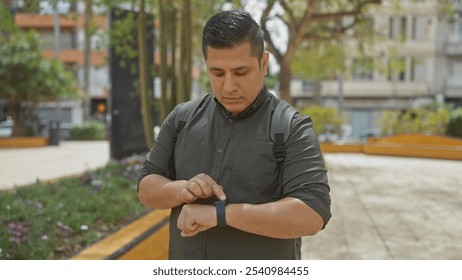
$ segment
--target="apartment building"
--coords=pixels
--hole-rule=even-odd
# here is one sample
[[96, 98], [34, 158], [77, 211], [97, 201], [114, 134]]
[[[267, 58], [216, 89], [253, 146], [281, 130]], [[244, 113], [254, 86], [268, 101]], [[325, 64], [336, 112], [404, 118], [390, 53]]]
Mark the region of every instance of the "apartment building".
[[[321, 104], [339, 108], [347, 122], [352, 125], [352, 138], [360, 138], [380, 131], [380, 117], [383, 110], [407, 109], [434, 102], [444, 102], [462, 106], [462, 0], [453, 0], [455, 10], [452, 16], [439, 8], [437, 0], [420, 1], [402, 0], [398, 9], [387, 1], [372, 11], [372, 20], [371, 24], [376, 32], [381, 35], [374, 46], [366, 51], [366, 56], [357, 54], [357, 42], [345, 42], [350, 49], [346, 64], [351, 71], [336, 80], [321, 81]], [[312, 103], [313, 93], [309, 83], [299, 80], [294, 80], [292, 95], [302, 102]]]
[[[15, 12], [15, 24], [23, 30], [34, 30], [38, 33], [43, 55], [47, 58], [56, 58], [59, 51], [59, 58], [74, 74], [82, 90], [84, 89], [84, 44], [85, 40], [84, 21], [84, 7], [83, 2], [78, 2], [71, 7], [66, 7], [65, 11], [60, 10], [59, 25], [58, 50], [57, 46], [54, 9], [50, 6], [49, 1], [40, 1], [40, 9], [35, 12], [24, 12], [19, 6]], [[108, 50], [99, 44], [100, 36], [93, 36], [91, 45], [89, 85], [88, 94], [91, 104], [91, 116], [104, 121], [106, 112], [109, 89], [109, 73], [107, 61]], [[73, 125], [79, 125], [83, 123], [84, 117], [82, 100], [61, 100], [53, 102], [43, 102], [39, 107], [38, 116], [47, 125], [50, 121], [59, 120], [61, 124], [62, 136], [65, 140], [69, 135], [69, 128]], [[97, 27], [99, 32], [104, 32], [108, 27], [108, 18], [104, 15], [94, 15], [93, 20]]]
[[[356, 52], [357, 46], [356, 42], [345, 42], [345, 46], [349, 46], [348, 57], [346, 63], [350, 71], [337, 79], [321, 81], [320, 90], [321, 105], [339, 108], [347, 123], [351, 124], [352, 138], [359, 138], [380, 131], [380, 118], [383, 110], [391, 109], [395, 110], [412, 108], [433, 102], [448, 102], [462, 107], [462, 0], [452, 0], [455, 5], [453, 15], [439, 9], [439, 1], [435, 0], [416, 1], [402, 0], [398, 9], [388, 1], [371, 11], [371, 26], [380, 36], [375, 45], [367, 50], [365, 57]], [[60, 16], [60, 59], [73, 70], [83, 89], [84, 55], [83, 2], [79, 1], [68, 12], [79, 16]], [[92, 102], [92, 112], [105, 114], [109, 87], [109, 71], [106, 62], [107, 50], [98, 48], [98, 38], [94, 37], [92, 43], [90, 86], [89, 92]], [[15, 17], [16, 24], [24, 29], [34, 29], [40, 33], [44, 55], [51, 58], [56, 56], [55, 51], [54, 18], [52, 9], [44, 6], [43, 13], [23, 13], [19, 10]], [[68, 101], [58, 104], [53, 102], [43, 103], [40, 113], [42, 118], [49, 120], [54, 119], [58, 105], [62, 108], [61, 116], [63, 127], [84, 122], [81, 101]], [[311, 83], [295, 78], [292, 83], [292, 95], [300, 106], [313, 104], [314, 89]], [[108, 29], [108, 19], [103, 16], [94, 16], [98, 26], [102, 30]], [[195, 82], [194, 93], [202, 92]], [[158, 87], [159, 81], [153, 81]]]

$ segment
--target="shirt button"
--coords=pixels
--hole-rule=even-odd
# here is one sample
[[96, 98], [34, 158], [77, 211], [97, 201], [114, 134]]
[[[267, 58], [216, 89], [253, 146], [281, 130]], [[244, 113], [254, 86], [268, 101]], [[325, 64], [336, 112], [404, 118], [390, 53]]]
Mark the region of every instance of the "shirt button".
[[230, 118], [228, 119], [227, 120], [228, 123], [232, 123], [234, 121]]
[[216, 151], [220, 154], [223, 153], [223, 149], [219, 148], [221, 149], [219, 149]]
[[197, 255], [201, 256], [202, 255], [202, 251], [198, 250], [197, 253]]

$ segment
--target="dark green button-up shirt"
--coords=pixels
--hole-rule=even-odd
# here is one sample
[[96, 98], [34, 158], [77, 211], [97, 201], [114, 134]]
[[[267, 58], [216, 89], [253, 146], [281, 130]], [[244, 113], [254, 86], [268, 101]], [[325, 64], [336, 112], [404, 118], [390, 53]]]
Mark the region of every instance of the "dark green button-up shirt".
[[[253, 104], [243, 112], [233, 117], [210, 94], [205, 100], [193, 117], [187, 121], [178, 138], [175, 146], [173, 142], [177, 122], [176, 115], [181, 105], [177, 106], [168, 116], [162, 126], [156, 141], [148, 155], [140, 174], [140, 180], [145, 176], [151, 174], [170, 175], [169, 162], [173, 153], [176, 178], [170, 179], [187, 180], [200, 173], [207, 174], [223, 187], [229, 203], [242, 203], [261, 204], [275, 201], [285, 197], [294, 197], [301, 200], [321, 215], [326, 225], [331, 216], [329, 188], [327, 174], [317, 138], [312, 128], [311, 120], [307, 117], [297, 115], [292, 122], [290, 137], [285, 144], [286, 150], [286, 158], [282, 165], [282, 191], [279, 187], [279, 171], [277, 162], [273, 154], [273, 144], [270, 139], [270, 127], [272, 112], [280, 101], [263, 87]], [[169, 259], [300, 259], [300, 239], [275, 239], [248, 233], [229, 227], [222, 228], [216, 227], [200, 233], [193, 237], [181, 238], [180, 231], [176, 226], [179, 214], [182, 206], [172, 209], [170, 221]], [[199, 199], [194, 203], [212, 204], [217, 198]]]

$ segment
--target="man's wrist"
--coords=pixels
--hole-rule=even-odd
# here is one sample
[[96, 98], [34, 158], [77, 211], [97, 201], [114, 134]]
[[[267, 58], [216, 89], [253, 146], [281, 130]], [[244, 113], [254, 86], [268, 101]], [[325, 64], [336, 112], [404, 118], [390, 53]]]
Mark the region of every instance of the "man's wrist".
[[217, 201], [214, 203], [215, 205], [217, 216], [217, 226], [220, 227], [226, 227], [227, 223], [226, 222], [226, 214], [225, 210], [227, 202], [225, 201]]

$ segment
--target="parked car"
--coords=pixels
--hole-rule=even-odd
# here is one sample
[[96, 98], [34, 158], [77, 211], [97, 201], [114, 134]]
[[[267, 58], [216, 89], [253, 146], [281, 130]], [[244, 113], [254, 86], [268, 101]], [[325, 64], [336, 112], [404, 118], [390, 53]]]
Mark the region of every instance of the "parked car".
[[11, 117], [6, 117], [8, 118], [4, 121], [0, 122], [0, 137], [10, 137], [12, 133], [14, 123]]

